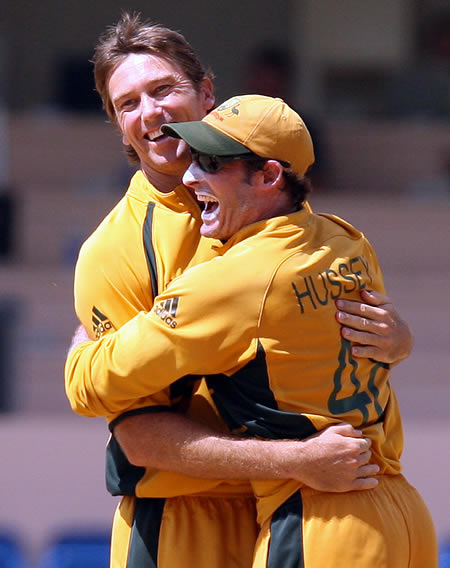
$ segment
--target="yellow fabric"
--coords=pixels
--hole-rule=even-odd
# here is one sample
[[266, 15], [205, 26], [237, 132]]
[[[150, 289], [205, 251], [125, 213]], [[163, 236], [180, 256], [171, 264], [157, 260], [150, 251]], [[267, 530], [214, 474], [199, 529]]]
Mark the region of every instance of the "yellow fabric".
[[[303, 540], [306, 568], [382, 565], [415, 568], [426, 565], [435, 568], [435, 538], [430, 517], [418, 494], [399, 476], [402, 445], [401, 423], [396, 399], [389, 383], [388, 367], [366, 360], [353, 361], [335, 320], [334, 297], [357, 299], [363, 287], [385, 291], [375, 255], [363, 235], [339, 218], [317, 215], [305, 210], [286, 217], [272, 219], [247, 227], [216, 251], [220, 256], [192, 268], [174, 280], [157, 298], [150, 313], [141, 312], [114, 334], [107, 334], [96, 343], [80, 345], [67, 360], [66, 375], [68, 397], [77, 412], [111, 417], [134, 406], [136, 400], [150, 400], [174, 380], [188, 373], [229, 375], [208, 377], [213, 397], [231, 425], [252, 436], [257, 422], [275, 437], [285, 418], [302, 417], [317, 431], [332, 423], [346, 421], [364, 429], [373, 441], [374, 458], [381, 468], [380, 487], [370, 492], [342, 494], [319, 494], [292, 481], [253, 482], [261, 528], [253, 568], [265, 568], [270, 540], [270, 518], [287, 497], [301, 491], [303, 502]], [[159, 563], [174, 566], [180, 560], [173, 543], [180, 537], [185, 558], [180, 566], [200, 565], [199, 558], [209, 566], [229, 566], [249, 549], [254, 536], [236, 544], [236, 522], [254, 523], [240, 513], [228, 528], [223, 524], [234, 518], [223, 500], [201, 502], [192, 497], [166, 500], [159, 542]], [[245, 378], [240, 384], [238, 375], [260, 358], [263, 351], [264, 368], [258, 367], [264, 396], [258, 414], [242, 398], [242, 422], [237, 408], [226, 408], [226, 388], [245, 388]], [[130, 524], [125, 518], [115, 521], [116, 545], [126, 548]], [[221, 549], [209, 544], [220, 541], [227, 530], [232, 530], [232, 541]], [[121, 511], [132, 515], [132, 499], [125, 498]], [[213, 513], [214, 507], [221, 507], [222, 513]], [[256, 398], [261, 394], [255, 387]]]
[[[298, 544], [303, 548], [304, 568], [347, 568], [353, 566], [360, 568], [438, 568], [436, 538], [432, 520], [423, 501], [415, 489], [408, 484], [402, 475], [396, 476], [381, 476], [379, 485], [374, 490], [339, 494], [321, 493], [305, 488], [301, 490], [303, 510], [303, 517], [301, 523], [303, 542]], [[253, 568], [266, 568], [269, 549], [271, 545], [270, 518], [264, 524], [258, 538]]]
[[[334, 298], [341, 297], [357, 300], [361, 289], [369, 288], [385, 292], [375, 253], [364, 236], [345, 221], [333, 216], [317, 215], [303, 210], [288, 216], [269, 219], [244, 228], [220, 249], [220, 256], [192, 268], [176, 279], [155, 300], [151, 313], [141, 313], [114, 334], [105, 337], [98, 342], [81, 345], [69, 358], [66, 370], [69, 396], [74, 407], [88, 414], [110, 414], [127, 408], [131, 401], [160, 391], [176, 379], [187, 374], [211, 375], [223, 372], [231, 378], [215, 379], [213, 396], [221, 411], [230, 414], [229, 404], [242, 405], [242, 416], [234, 416], [236, 428], [255, 436], [255, 421], [263, 424], [270, 437], [300, 437], [301, 432], [286, 427], [288, 417], [301, 415], [315, 432], [331, 424], [344, 421], [364, 430], [373, 442], [373, 459], [385, 474], [399, 474], [403, 441], [398, 406], [389, 382], [389, 368], [367, 359], [353, 360], [335, 319]], [[253, 482], [258, 502], [258, 520], [261, 524], [301, 485], [297, 481]], [[264, 398], [259, 407], [248, 409], [248, 397], [234, 394], [224, 403], [220, 391], [235, 387], [245, 393], [246, 381], [241, 382], [233, 375], [257, 359], [261, 346], [265, 356], [259, 387]], [[267, 408], [267, 397], [274, 397], [269, 422], [260, 413]], [[176, 315], [167, 323], [165, 306], [177, 304]]]
[[117, 507], [114, 515], [111, 544], [110, 561], [110, 568], [125, 568], [127, 565], [128, 554], [130, 543], [130, 538], [133, 522], [133, 518], [136, 499], [132, 497], [124, 497]]
[[[166, 503], [159, 544], [158, 568], [197, 568], [201, 566], [219, 568], [245, 568], [251, 566], [258, 529], [255, 518], [255, 506], [254, 499], [247, 497], [214, 499], [195, 497], [183, 497], [167, 500]], [[167, 522], [171, 516], [175, 522]]]
[[[258, 529], [255, 519], [255, 500], [249, 496], [243, 497], [224, 497], [219, 499], [192, 496], [166, 499], [160, 530], [158, 546], [158, 568], [251, 568], [253, 555]], [[111, 554], [111, 568], [124, 568], [127, 564], [133, 527], [136, 499], [132, 497], [124, 497], [116, 510], [114, 524]]]
[[[199, 231], [201, 223], [199, 208], [188, 189], [181, 185], [172, 193], [162, 193], [149, 183], [142, 172], [138, 171], [133, 177], [125, 195], [82, 246], [76, 266], [74, 284], [75, 305], [77, 316], [93, 338], [107, 335], [118, 329], [140, 312], [146, 313], [153, 307], [153, 294], [144, 242], [144, 225], [150, 203], [154, 204], [151, 241], [157, 268], [157, 285], [159, 290], [164, 289], [171, 280], [192, 265], [216, 256], [216, 240], [201, 238]], [[216, 480], [211, 481], [147, 469], [144, 475], [136, 486], [136, 494], [141, 497], [161, 497], [210, 491], [219, 486], [220, 494], [233, 493], [251, 493], [248, 483], [234, 481], [222, 484]], [[202, 422], [222, 431], [226, 430], [213, 405], [206, 388], [200, 387], [187, 414]], [[107, 416], [109, 422], [125, 411], [162, 405], [170, 407], [173, 403], [169, 389], [165, 389], [160, 392], [130, 401], [126, 408]], [[107, 318], [100, 326], [92, 321], [98, 319], [93, 308]]]
[[144, 244], [144, 225], [149, 204], [154, 203], [152, 243], [157, 264], [158, 289], [163, 290], [172, 279], [182, 273], [187, 267], [209, 259], [216, 255], [214, 248], [216, 240], [200, 238], [199, 229], [201, 225], [200, 211], [189, 190], [181, 185], [172, 193], [162, 193], [149, 183], [142, 172], [138, 171], [133, 177], [125, 195], [82, 246], [75, 270], [74, 292], [76, 313], [82, 323], [95, 339], [95, 332], [92, 321], [94, 306], [110, 320], [113, 329], [117, 329], [140, 311], [149, 311], [153, 304], [154, 292], [151, 285]]
[[[288, 162], [299, 176], [303, 176], [314, 161], [313, 143], [307, 127], [299, 115], [281, 99], [258, 95], [243, 95], [230, 98], [204, 117], [203, 122], [241, 144], [263, 158], [270, 158]], [[188, 135], [185, 140], [190, 143]]]

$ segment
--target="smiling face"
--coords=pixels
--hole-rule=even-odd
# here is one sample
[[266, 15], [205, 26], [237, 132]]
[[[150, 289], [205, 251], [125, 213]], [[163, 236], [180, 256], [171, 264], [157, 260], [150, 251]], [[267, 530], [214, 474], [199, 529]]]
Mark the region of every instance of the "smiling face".
[[212, 84], [209, 79], [205, 79], [197, 89], [178, 66], [164, 58], [149, 54], [131, 53], [114, 70], [108, 81], [108, 89], [115, 112], [118, 125], [123, 135], [123, 144], [132, 146], [138, 155], [141, 167], [149, 180], [161, 191], [171, 191], [180, 183], [184, 172], [190, 163], [190, 152], [185, 142], [162, 134], [160, 128], [165, 123], [201, 120], [214, 103]]
[[247, 176], [244, 164], [239, 161], [228, 164], [216, 173], [212, 174], [205, 172], [193, 161], [183, 177], [183, 183], [194, 191], [198, 201], [204, 203], [204, 208], [202, 212], [202, 225], [200, 231], [203, 236], [210, 237], [225, 241], [244, 226], [256, 221], [258, 216], [255, 206], [256, 191]]
[[202, 225], [200, 231], [203, 236], [226, 241], [242, 228], [253, 223], [281, 215], [286, 215], [295, 211], [297, 207], [289, 191], [285, 191], [285, 180], [283, 174], [283, 166], [276, 160], [266, 160], [261, 169], [247, 168], [245, 160], [230, 161], [215, 173], [209, 173], [203, 170], [197, 162], [194, 154], [194, 159], [183, 177], [183, 183], [194, 191], [198, 201], [204, 203], [204, 208], [202, 212]]

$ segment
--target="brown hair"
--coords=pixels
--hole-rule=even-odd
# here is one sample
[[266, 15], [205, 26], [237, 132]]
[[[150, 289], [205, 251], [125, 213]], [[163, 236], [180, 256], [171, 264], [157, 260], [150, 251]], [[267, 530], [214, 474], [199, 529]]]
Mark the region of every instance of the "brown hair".
[[311, 181], [307, 174], [302, 177], [298, 175], [295, 171], [289, 168], [284, 170], [284, 178], [286, 183], [283, 189], [289, 193], [297, 210], [302, 209], [304, 202], [309, 194], [312, 192], [312, 186]]
[[[292, 168], [283, 168], [283, 176], [285, 184], [281, 190], [289, 193], [292, 200], [292, 204], [296, 210], [300, 210], [303, 208], [303, 204], [307, 197], [312, 191], [312, 184], [307, 172], [303, 177], [299, 176]], [[244, 165], [248, 175], [259, 170], [263, 169], [265, 163], [268, 159], [256, 156], [254, 160], [245, 160]]]
[[[108, 91], [108, 79], [117, 66], [131, 53], [145, 53], [162, 57], [169, 60], [180, 68], [197, 90], [205, 78], [215, 79], [211, 70], [203, 66], [193, 49], [184, 36], [177, 32], [150, 21], [142, 21], [139, 13], [130, 14], [125, 11], [116, 25], [109, 26], [99, 40], [94, 52], [93, 62], [96, 88], [102, 100], [104, 109], [113, 123], [117, 124], [115, 112]], [[133, 161], [137, 161], [137, 153], [131, 148], [127, 148], [127, 154]]]

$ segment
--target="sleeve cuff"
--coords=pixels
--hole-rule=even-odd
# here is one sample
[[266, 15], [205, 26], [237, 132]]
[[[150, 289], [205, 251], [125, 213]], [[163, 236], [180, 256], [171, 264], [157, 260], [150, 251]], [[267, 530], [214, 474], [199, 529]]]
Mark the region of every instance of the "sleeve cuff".
[[123, 420], [131, 416], [151, 413], [166, 412], [173, 410], [170, 406], [166, 405], [157, 405], [155, 406], [150, 406], [136, 409], [125, 412], [113, 420], [108, 424], [108, 428], [112, 434], [114, 427], [118, 424]]

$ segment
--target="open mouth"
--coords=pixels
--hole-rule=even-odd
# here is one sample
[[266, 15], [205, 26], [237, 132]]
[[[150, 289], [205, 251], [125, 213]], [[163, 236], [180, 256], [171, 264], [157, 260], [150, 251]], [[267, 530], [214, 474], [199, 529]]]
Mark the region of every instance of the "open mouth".
[[150, 141], [158, 140], [159, 139], [165, 138], [167, 137], [161, 130], [161, 128], [159, 128], [159, 129], [152, 132], [148, 132], [144, 137], [146, 139]]
[[218, 200], [213, 197], [209, 195], [196, 193], [197, 200], [203, 205], [202, 215], [202, 219], [207, 220], [214, 215], [215, 212], [219, 205]]

